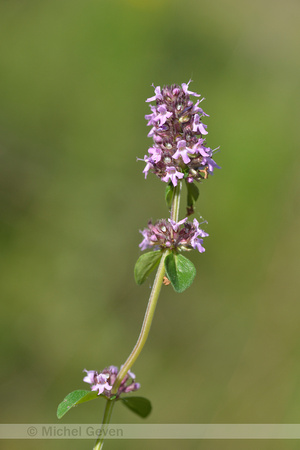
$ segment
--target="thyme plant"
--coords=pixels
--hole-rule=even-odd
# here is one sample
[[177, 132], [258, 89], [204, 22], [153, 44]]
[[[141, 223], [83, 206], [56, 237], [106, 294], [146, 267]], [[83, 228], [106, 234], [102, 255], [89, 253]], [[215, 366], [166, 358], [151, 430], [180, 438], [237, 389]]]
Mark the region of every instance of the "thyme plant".
[[[157, 269], [140, 334], [134, 347], [127, 359], [121, 367], [110, 366], [99, 371], [87, 370], [83, 381], [90, 385], [90, 390], [77, 390], [70, 393], [58, 406], [57, 415], [59, 419], [75, 405], [101, 397], [106, 400], [102, 426], [103, 431], [110, 420], [114, 405], [120, 402], [142, 417], [147, 417], [151, 410], [151, 403], [145, 398], [126, 394], [139, 390], [140, 386], [135, 380], [135, 376], [131, 369], [142, 350], [148, 337], [157, 302], [162, 286], [171, 284], [176, 292], [181, 293], [191, 285], [196, 274], [196, 270], [193, 264], [184, 254], [194, 249], [201, 253], [205, 251], [202, 240], [209, 235], [201, 227], [206, 221], [199, 222], [195, 217], [191, 222], [188, 217], [195, 213], [195, 204], [200, 192], [196, 183], [206, 180], [215, 168], [220, 168], [213, 159], [214, 150], [206, 146], [207, 126], [202, 121], [207, 115], [199, 105], [204, 99], [198, 94], [189, 90], [190, 81], [186, 84], [154, 87], [155, 95], [145, 100], [150, 104], [151, 114], [145, 116], [151, 129], [148, 135], [154, 140], [143, 160], [146, 164], [143, 172], [146, 179], [149, 171], [166, 183], [165, 197], [170, 217], [161, 219], [153, 223], [149, 221], [147, 227], [141, 231], [143, 239], [139, 246], [141, 251], [150, 250], [139, 257], [134, 269], [135, 282], [139, 285], [145, 281], [154, 269]], [[182, 184], [185, 183], [187, 192], [186, 217], [179, 221], [179, 210]], [[93, 450], [101, 450], [104, 444], [101, 432]], [[191, 100], [191, 96], [198, 98], [195, 103]]]

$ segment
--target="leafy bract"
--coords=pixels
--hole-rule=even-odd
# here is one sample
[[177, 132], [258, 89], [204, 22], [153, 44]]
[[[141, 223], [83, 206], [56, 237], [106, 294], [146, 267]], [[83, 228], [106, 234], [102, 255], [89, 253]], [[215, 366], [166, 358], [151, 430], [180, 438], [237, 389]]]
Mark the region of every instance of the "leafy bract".
[[187, 214], [190, 215], [194, 213], [194, 206], [199, 196], [199, 190], [197, 186], [193, 183], [190, 183], [186, 182], [187, 192]]
[[65, 398], [59, 405], [57, 411], [57, 415], [58, 419], [62, 418], [71, 408], [81, 403], [83, 403], [97, 398], [102, 396], [98, 395], [96, 391], [84, 390], [77, 390], [68, 394]]
[[132, 411], [139, 415], [140, 417], [145, 418], [149, 415], [152, 409], [152, 408], [151, 404], [149, 400], [143, 397], [121, 397], [119, 400], [128, 408]]
[[165, 200], [167, 205], [170, 210], [171, 208], [172, 202], [174, 190], [174, 187], [172, 183], [168, 183], [170, 184], [167, 184], [165, 192]]
[[151, 272], [157, 267], [162, 256], [162, 252], [159, 250], [155, 251], [151, 251], [141, 255], [137, 261], [135, 266], [134, 269], [134, 277], [137, 284], [140, 285], [144, 282]]
[[188, 259], [181, 254], [177, 254], [171, 253], [165, 259], [165, 268], [167, 276], [176, 292], [180, 293], [187, 289], [192, 283], [194, 279], [196, 274], [196, 270], [194, 264]]

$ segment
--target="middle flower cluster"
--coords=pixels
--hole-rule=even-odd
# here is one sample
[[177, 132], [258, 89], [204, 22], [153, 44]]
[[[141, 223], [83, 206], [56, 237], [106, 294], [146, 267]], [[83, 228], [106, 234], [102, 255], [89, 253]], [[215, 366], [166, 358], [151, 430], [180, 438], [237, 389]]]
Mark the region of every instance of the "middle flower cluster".
[[202, 238], [208, 236], [208, 233], [201, 229], [199, 223], [195, 218], [192, 222], [188, 222], [188, 217], [178, 222], [171, 220], [160, 219], [154, 224], [149, 220], [148, 227], [141, 231], [140, 231], [144, 238], [139, 247], [143, 250], [150, 248], [165, 250], [165, 249], [180, 250], [187, 250], [196, 249], [202, 254], [205, 250]]

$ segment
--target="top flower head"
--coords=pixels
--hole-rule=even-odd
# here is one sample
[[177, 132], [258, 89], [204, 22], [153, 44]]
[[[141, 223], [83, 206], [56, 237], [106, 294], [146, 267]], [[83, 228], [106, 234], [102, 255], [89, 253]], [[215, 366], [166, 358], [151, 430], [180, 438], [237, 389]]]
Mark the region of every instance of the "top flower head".
[[195, 104], [190, 100], [190, 96], [200, 97], [200, 95], [189, 90], [190, 81], [186, 84], [160, 87], [161, 86], [154, 87], [155, 95], [147, 99], [146, 102], [156, 102], [156, 106], [150, 105], [152, 113], [144, 117], [149, 121], [147, 125], [152, 127], [148, 135], [153, 138], [154, 144], [148, 150], [148, 155], [143, 156], [146, 163], [144, 171], [146, 178], [149, 171], [155, 173], [162, 181], [169, 182], [176, 186], [179, 180], [184, 178], [191, 183], [195, 180], [199, 181], [204, 178], [207, 178], [208, 173], [212, 173], [214, 169], [219, 167], [212, 158], [213, 150], [204, 146], [204, 140], [203, 136], [208, 133], [206, 130], [207, 126], [203, 124], [201, 120], [203, 116], [209, 116], [199, 107], [200, 99]]

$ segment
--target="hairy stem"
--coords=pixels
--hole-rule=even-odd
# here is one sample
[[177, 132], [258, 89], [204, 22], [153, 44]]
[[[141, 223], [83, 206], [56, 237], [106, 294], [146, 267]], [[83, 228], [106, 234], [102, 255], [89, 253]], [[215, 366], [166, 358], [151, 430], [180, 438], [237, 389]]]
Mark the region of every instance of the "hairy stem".
[[176, 222], [178, 222], [179, 213], [180, 201], [180, 196], [182, 183], [180, 181], [179, 183], [175, 188], [174, 186], [174, 190], [171, 208], [171, 220], [173, 220]]
[[[131, 353], [119, 372], [112, 390], [112, 394], [116, 394], [122, 381], [140, 354], [146, 342], [149, 333], [157, 302], [160, 292], [165, 272], [164, 263], [165, 258], [169, 253], [169, 251], [165, 251], [162, 256], [156, 275], [149, 299], [147, 308], [139, 337]], [[171, 210], [171, 219], [177, 222], [178, 221], [180, 201], [181, 181], [174, 189]]]
[[167, 252], [164, 252], [161, 259], [156, 275], [149, 299], [147, 308], [141, 330], [137, 341], [131, 353], [124, 364], [119, 372], [115, 382], [112, 390], [112, 394], [115, 394], [117, 392], [121, 382], [124, 378], [138, 357], [144, 346], [148, 336], [152, 322], [157, 302], [161, 288], [163, 279], [165, 273], [164, 262]]
[[98, 439], [97, 440], [93, 449], [94, 450], [100, 450], [103, 448], [105, 436], [106, 429], [108, 424], [109, 424], [113, 409], [115, 403], [116, 402], [108, 399], [106, 405], [104, 412], [102, 424]]
[[[151, 292], [144, 318], [139, 337], [131, 353], [123, 365], [118, 374], [112, 389], [112, 395], [116, 394], [122, 381], [140, 354], [146, 342], [151, 326], [156, 306], [162, 285], [165, 272], [164, 262], [166, 257], [171, 251], [167, 250], [163, 252], [161, 260], [159, 264]], [[178, 222], [180, 201], [181, 183], [180, 181], [177, 186], [174, 188], [171, 209], [171, 220]], [[106, 425], [110, 422], [113, 406], [116, 400], [107, 400], [106, 408], [105, 408], [101, 432], [105, 436], [104, 430]], [[101, 450], [104, 444], [104, 437], [100, 436], [97, 441], [93, 450]]]

